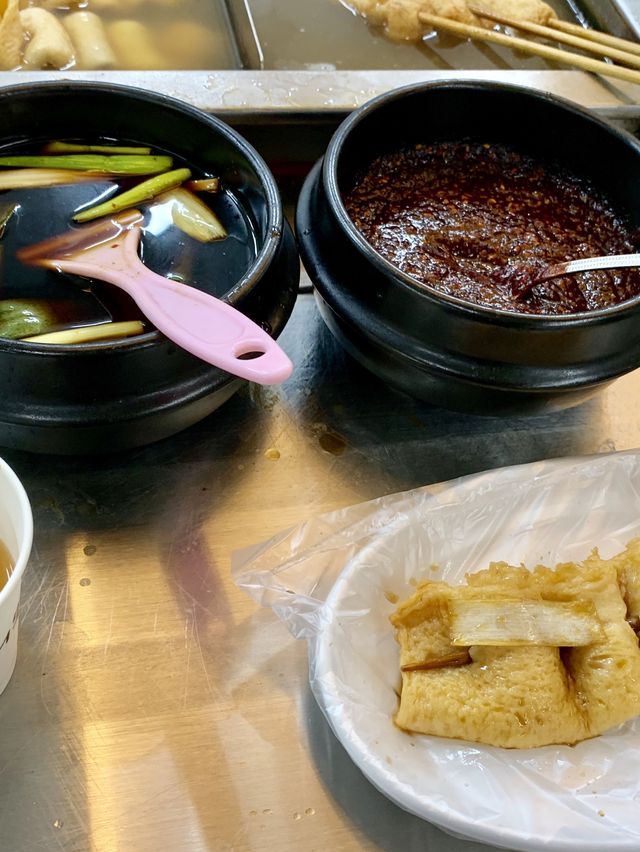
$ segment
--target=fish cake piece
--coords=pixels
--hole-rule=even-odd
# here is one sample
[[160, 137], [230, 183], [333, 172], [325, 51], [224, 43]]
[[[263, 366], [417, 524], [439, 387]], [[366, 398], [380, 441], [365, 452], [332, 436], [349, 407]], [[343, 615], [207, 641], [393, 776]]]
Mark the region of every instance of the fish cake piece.
[[[475, 5], [497, 15], [523, 20], [545, 26], [557, 16], [551, 6], [541, 0], [479, 0]], [[494, 26], [493, 22], [485, 21], [490, 26]]]
[[21, 63], [24, 40], [24, 34], [20, 18], [19, 0], [9, 0], [4, 13], [0, 15], [0, 70], [12, 70], [18, 67]]
[[20, 23], [27, 39], [23, 57], [23, 65], [29, 69], [63, 69], [71, 66], [75, 58], [73, 45], [69, 36], [62, 24], [53, 13], [39, 7], [29, 7], [20, 11]]
[[384, 23], [385, 34], [394, 41], [406, 40], [411, 41], [420, 40], [430, 28], [419, 20], [419, 13], [425, 13], [442, 16], [463, 23], [472, 23], [476, 20], [464, 0], [387, 0], [383, 8], [386, 14], [386, 19]]
[[351, 0], [350, 6], [366, 18], [369, 24], [383, 28], [386, 36], [395, 41], [419, 41], [430, 28], [418, 20], [421, 12], [442, 16], [464, 23], [473, 23], [477, 20], [468, 7], [465, 0]]
[[[351, 0], [350, 6], [366, 18], [371, 25], [382, 27], [389, 38], [395, 41], [419, 41], [430, 28], [419, 20], [420, 13], [440, 16], [460, 23], [493, 26], [493, 22], [479, 18], [471, 11], [466, 0]], [[492, 13], [526, 20], [545, 25], [556, 16], [554, 10], [542, 0], [478, 0], [477, 4]]]

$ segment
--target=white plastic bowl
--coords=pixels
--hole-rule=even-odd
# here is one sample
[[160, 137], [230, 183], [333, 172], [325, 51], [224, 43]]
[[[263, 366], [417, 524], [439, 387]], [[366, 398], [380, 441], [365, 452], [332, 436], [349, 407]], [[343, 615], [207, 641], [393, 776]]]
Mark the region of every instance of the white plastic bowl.
[[11, 576], [0, 592], [0, 693], [6, 688], [15, 667], [17, 652], [18, 612], [22, 577], [28, 561], [32, 545], [33, 523], [31, 508], [27, 495], [19, 479], [10, 467], [0, 458], [0, 539], [8, 549], [14, 566]]

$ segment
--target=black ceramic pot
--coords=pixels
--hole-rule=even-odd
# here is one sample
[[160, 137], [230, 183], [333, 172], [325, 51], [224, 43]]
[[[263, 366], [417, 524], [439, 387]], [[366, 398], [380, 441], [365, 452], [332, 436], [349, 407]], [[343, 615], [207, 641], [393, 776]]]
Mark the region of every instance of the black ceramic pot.
[[329, 328], [353, 356], [391, 385], [415, 397], [449, 408], [484, 414], [524, 413], [576, 404], [613, 379], [640, 365], [640, 297], [610, 308], [575, 315], [545, 316], [498, 311], [446, 296], [404, 274], [375, 251], [354, 226], [345, 209], [341, 195], [352, 186], [355, 173], [378, 154], [417, 142], [469, 139], [508, 144], [539, 159], [561, 164], [604, 190], [618, 210], [640, 228], [640, 142], [571, 102], [522, 88], [497, 83], [460, 81], [426, 83], [386, 93], [353, 112], [335, 132], [323, 160], [311, 171], [300, 196], [297, 213], [297, 235], [303, 262], [315, 286], [320, 309]]
[[[182, 351], [156, 331], [120, 341], [67, 346], [0, 340], [0, 445], [39, 452], [80, 453], [121, 449], [150, 443], [187, 427], [214, 411], [238, 389], [242, 382]], [[215, 172], [241, 202], [253, 224], [258, 245], [255, 261], [215, 293], [278, 337], [291, 313], [297, 293], [299, 265], [294, 239], [285, 221], [276, 185], [264, 161], [243, 138], [222, 122], [176, 100], [129, 87], [78, 82], [49, 82], [16, 86], [0, 90], [0, 147], [59, 138], [116, 138], [169, 151], [203, 172]]]

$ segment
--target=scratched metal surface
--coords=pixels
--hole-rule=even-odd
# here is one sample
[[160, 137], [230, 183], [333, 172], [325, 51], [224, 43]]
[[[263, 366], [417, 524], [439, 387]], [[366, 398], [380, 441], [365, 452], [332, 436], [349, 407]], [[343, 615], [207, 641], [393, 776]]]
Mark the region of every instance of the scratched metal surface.
[[[619, 381], [593, 401], [571, 411], [533, 419], [487, 420], [447, 413], [396, 395], [347, 358], [329, 338], [310, 295], [303, 295], [281, 340], [298, 366], [293, 378], [280, 389], [245, 389], [209, 419], [181, 435], [145, 449], [107, 458], [64, 459], [3, 452], [25, 483], [33, 505], [36, 531], [32, 558], [24, 582], [18, 664], [14, 678], [0, 698], [0, 851], [17, 852], [58, 849], [68, 852], [202, 852], [206, 850], [419, 850], [467, 852], [486, 848], [449, 837], [391, 805], [361, 777], [327, 727], [308, 690], [305, 651], [268, 612], [258, 609], [229, 579], [230, 554], [308, 516], [388, 493], [488, 468], [561, 455], [598, 452], [638, 446], [640, 372]], [[308, 163], [321, 153], [331, 128], [320, 127], [307, 138], [297, 132], [295, 150]], [[259, 125], [252, 132], [268, 160], [278, 160]], [[631, 105], [630, 124], [637, 125], [637, 108]]]
[[450, 414], [393, 394], [338, 350], [320, 320], [312, 296], [303, 294], [281, 341], [297, 363], [296, 376], [279, 389], [245, 389], [203, 424], [154, 446], [109, 458], [64, 459], [4, 453], [27, 487], [33, 506], [36, 532], [32, 559], [24, 581], [18, 665], [13, 680], [0, 699], [0, 849], [15, 852], [62, 849], [66, 852], [248, 850], [427, 850], [469, 852], [486, 848], [447, 836], [390, 804], [362, 778], [326, 725], [308, 690], [305, 645], [292, 639], [269, 611], [261, 610], [231, 583], [230, 554], [310, 515], [393, 492], [497, 466], [571, 454], [586, 454], [639, 445], [640, 372], [620, 380], [597, 398], [572, 410], [540, 417], [497, 420]]

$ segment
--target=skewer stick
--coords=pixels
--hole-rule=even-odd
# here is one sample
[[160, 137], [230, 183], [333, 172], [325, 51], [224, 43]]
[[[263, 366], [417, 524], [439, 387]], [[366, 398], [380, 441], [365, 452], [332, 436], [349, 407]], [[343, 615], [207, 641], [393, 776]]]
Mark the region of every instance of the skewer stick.
[[547, 24], [550, 28], [561, 30], [567, 33], [578, 35], [583, 38], [621, 49], [633, 54], [640, 55], [640, 44], [635, 42], [592, 29], [558, 19], [551, 19]]
[[525, 39], [507, 35], [477, 26], [457, 22], [450, 19], [421, 12], [418, 16], [421, 22], [436, 29], [450, 32], [464, 38], [491, 42], [534, 55], [591, 72], [613, 77], [637, 84], [640, 84], [640, 71], [628, 68], [624, 68], [538, 43], [529, 41]]
[[575, 47], [585, 51], [608, 57], [622, 63], [640, 69], [640, 56], [619, 49], [597, 44], [593, 41], [521, 19], [517, 19], [486, 11], [474, 5], [469, 5], [470, 9], [475, 15], [513, 28]]

